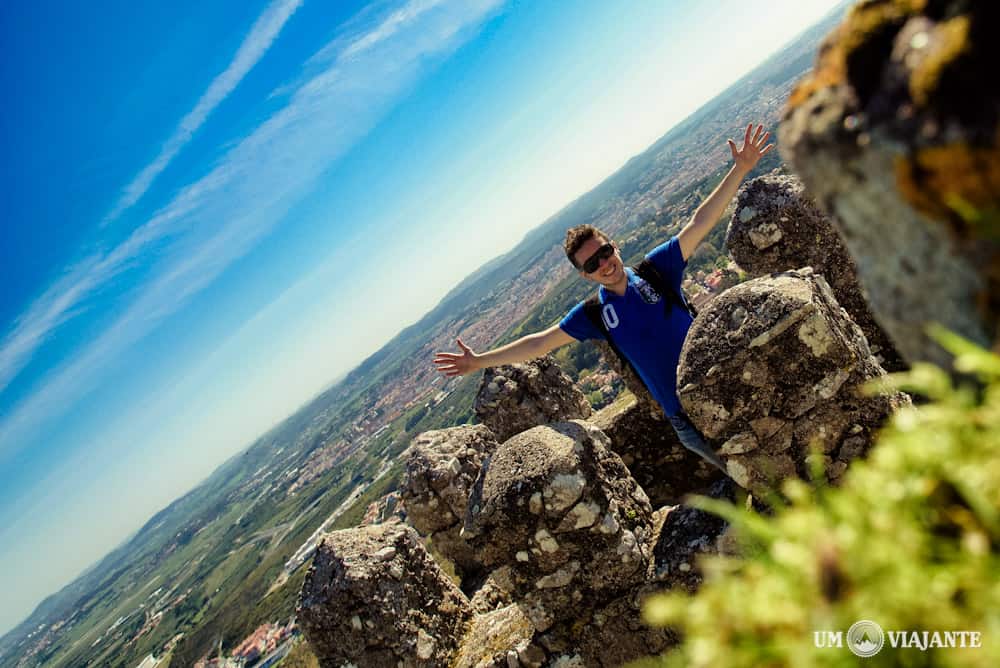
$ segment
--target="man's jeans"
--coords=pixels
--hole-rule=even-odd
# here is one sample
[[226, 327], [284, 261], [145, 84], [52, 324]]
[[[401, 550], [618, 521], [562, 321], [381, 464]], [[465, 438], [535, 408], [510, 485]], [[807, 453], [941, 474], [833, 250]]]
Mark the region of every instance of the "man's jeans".
[[684, 413], [680, 413], [675, 416], [667, 416], [680, 441], [684, 446], [721, 470], [725, 473], [726, 467], [706, 442], [702, 436]]

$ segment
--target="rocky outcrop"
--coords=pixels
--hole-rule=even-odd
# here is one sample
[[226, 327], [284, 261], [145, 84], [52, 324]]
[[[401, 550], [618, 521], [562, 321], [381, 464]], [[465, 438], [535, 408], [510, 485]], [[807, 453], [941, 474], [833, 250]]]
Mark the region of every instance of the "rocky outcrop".
[[[703, 578], [698, 562], [701, 555], [725, 552], [723, 537], [728, 525], [724, 520], [716, 515], [684, 504], [662, 509], [663, 514], [653, 549], [653, 570], [651, 581], [673, 588], [678, 587], [694, 592], [700, 585]], [[717, 481], [705, 495], [711, 498], [734, 500], [734, 484], [730, 479]]]
[[638, 401], [633, 400], [624, 406], [613, 404], [593, 415], [590, 421], [609, 437], [611, 448], [624, 462], [632, 476], [646, 493], [654, 508], [679, 502], [685, 495], [704, 491], [712, 482], [724, 477], [718, 469], [684, 447], [658, 407], [653, 414]]
[[[650, 555], [658, 539], [649, 503], [618, 457], [608, 450], [609, 441], [602, 432], [586, 422], [577, 421], [534, 428], [504, 442], [484, 468], [470, 501], [465, 536], [481, 552], [485, 563], [500, 567], [503, 582], [531, 624], [534, 632], [478, 666], [615, 666], [663, 651], [677, 641], [670, 629], [653, 629], [642, 624], [641, 609], [643, 598], [666, 585], [664, 581], [649, 584], [653, 571]], [[491, 638], [510, 635], [519, 628], [516, 622], [498, 623], [514, 614], [493, 612], [480, 623], [493, 624]], [[473, 640], [471, 632], [458, 656], [475, 655], [466, 645], [478, 646], [483, 640]]]
[[[500, 444], [486, 424], [421, 433], [410, 445], [401, 496], [408, 520], [430, 539], [431, 549], [454, 563], [470, 599], [435, 566], [414, 533], [390, 524], [327, 535], [303, 589], [300, 616], [324, 666], [447, 665], [474, 668], [613, 666], [665, 651], [678, 640], [671, 630], [646, 628], [640, 615], [644, 598], [668, 589], [694, 590], [702, 583], [700, 556], [735, 549], [725, 521], [692, 505], [683, 497], [694, 490], [733, 501], [737, 483], [760, 496], [785, 476], [806, 476], [806, 456], [817, 447], [830, 480], [840, 478], [851, 459], [865, 453], [877, 428], [906, 396], [868, 396], [858, 388], [883, 373], [861, 330], [839, 304], [824, 278], [808, 267], [754, 279], [720, 294], [695, 320], [680, 358], [679, 395], [689, 415], [718, 451], [733, 479], [724, 478], [680, 445], [668, 423], [639, 402], [619, 403], [585, 420], [553, 421], [523, 429]], [[483, 417], [506, 431], [579, 408], [567, 380], [544, 362], [496, 371], [481, 387], [477, 405], [486, 408]], [[556, 377], [557, 399], [548, 400], [545, 378]]]
[[[721, 478], [680, 445], [668, 423], [639, 402], [620, 403], [585, 420], [553, 421], [523, 430], [500, 443], [486, 424], [421, 433], [410, 446], [401, 496], [408, 520], [430, 539], [431, 549], [454, 563], [470, 599], [438, 569], [413, 532], [390, 523], [326, 536], [302, 592], [299, 617], [324, 666], [450, 665], [468, 668], [614, 666], [664, 651], [678, 640], [671, 630], [647, 628], [640, 618], [643, 599], [666, 589], [694, 590], [702, 583], [700, 556], [735, 549], [725, 521], [688, 503], [683, 495], [695, 490], [733, 501], [737, 483], [760, 496], [785, 476], [806, 476], [806, 456], [817, 447], [829, 479], [839, 479], [851, 459], [865, 453], [877, 428], [905, 396], [866, 396], [857, 390], [868, 381], [883, 374], [861, 330], [838, 303], [825, 279], [809, 267], [754, 279], [721, 294], [695, 319], [678, 366], [680, 397], [689, 415], [718, 451], [733, 479]], [[576, 402], [562, 384], [558, 400], [547, 401], [543, 378], [554, 375], [543, 362], [493, 375], [482, 387], [478, 404], [521, 414], [500, 421], [504, 429], [531, 423], [561, 411]], [[656, 492], [651, 506], [646, 488]]]
[[850, 460], [868, 450], [874, 432], [897, 406], [906, 401], [905, 395], [866, 396], [859, 391], [866, 382], [885, 374], [871, 353], [863, 333], [838, 304], [825, 280], [807, 268], [751, 280], [722, 293], [698, 316], [687, 337], [678, 368], [679, 399], [693, 422], [712, 443], [734, 481], [747, 489], [762, 492], [784, 477], [807, 474], [806, 457], [815, 446], [824, 454], [827, 477], [840, 478]]
[[948, 356], [926, 334], [927, 323], [936, 322], [983, 345], [996, 345], [1000, 310], [1000, 236], [1000, 86], [994, 84], [996, 63], [1000, 61], [1000, 5], [993, 2], [883, 0], [857, 3], [823, 45], [813, 70], [790, 95], [779, 132], [781, 152], [839, 228], [855, 262], [874, 314], [907, 361], [928, 360], [948, 365]]
[[[402, 497], [409, 521], [430, 537], [432, 546], [479, 576], [465, 580], [470, 600], [435, 567], [412, 531], [388, 530], [376, 537], [362, 529], [329, 535], [324, 541], [303, 590], [300, 617], [325, 666], [353, 665], [452, 665], [464, 668], [614, 666], [664, 651], [678, 640], [669, 629], [650, 629], [641, 622], [642, 600], [657, 592], [677, 588], [694, 591], [701, 583], [700, 556], [734, 549], [725, 521], [681, 499], [691, 489], [707, 490], [709, 497], [735, 499], [736, 483], [757, 493], [770, 489], [781, 477], [806, 475], [806, 457], [813, 447], [820, 450], [828, 477], [837, 480], [852, 459], [867, 451], [874, 431], [905, 396], [863, 396], [858, 389], [883, 373], [860, 329], [838, 303], [823, 277], [808, 268], [755, 279], [722, 293], [696, 319], [682, 353], [679, 371], [680, 399], [694, 422], [716, 446], [734, 480], [720, 479], [678, 444], [670, 427], [637, 402], [616, 406], [584, 420], [558, 421], [528, 428], [498, 444], [487, 425], [467, 426], [421, 434], [410, 447]], [[560, 405], [535, 394], [512, 401], [513, 387], [497, 405]], [[657, 490], [656, 512], [643, 486]], [[485, 383], [481, 395], [499, 396]], [[545, 418], [533, 407], [532, 421]], [[387, 606], [392, 595], [406, 600]]]
[[475, 413], [479, 420], [493, 431], [499, 441], [503, 441], [527, 429], [552, 422], [589, 417], [592, 411], [589, 403], [550, 355], [522, 364], [515, 364], [486, 369], [474, 405]]
[[751, 278], [809, 266], [826, 279], [839, 303], [862, 329], [876, 358], [887, 371], [903, 370], [906, 366], [887, 335], [876, 321], [868, 306], [857, 278], [855, 264], [830, 220], [815, 204], [805, 191], [802, 183], [796, 176], [773, 173], [750, 180], [740, 189], [736, 208], [727, 228], [726, 247], [731, 257]]
[[510, 566], [512, 594], [539, 632], [544, 632], [559, 621], [578, 618], [583, 610], [601, 606], [644, 578], [649, 557], [648, 546], [652, 534], [651, 511], [648, 499], [617, 456], [610, 452], [608, 438], [587, 422], [575, 421], [535, 427], [504, 442], [484, 467], [469, 502], [464, 535], [487, 566]]
[[659, 654], [677, 643], [677, 635], [669, 629], [648, 627], [642, 620], [641, 610], [644, 599], [663, 590], [660, 585], [644, 583], [633, 587], [626, 593], [601, 606], [583, 610], [581, 616], [573, 620], [561, 621], [545, 633], [536, 634], [534, 644], [545, 651], [550, 660], [544, 665], [551, 666], [568, 664], [586, 667], [617, 667], [638, 659]]
[[473, 615], [468, 600], [425, 550], [414, 530], [406, 525], [394, 522], [328, 533], [319, 545], [301, 591], [297, 611], [298, 622], [322, 666], [354, 665], [386, 668], [448, 665]]
[[409, 521], [420, 533], [430, 537], [435, 551], [450, 560], [465, 581], [474, 580], [482, 574], [482, 564], [470, 546], [460, 535], [471, 488], [479, 474], [483, 463], [499, 446], [491, 430], [483, 425], [465, 425], [442, 430], [427, 431], [418, 435], [404, 454], [406, 469], [401, 489], [401, 495]]
[[[658, 541], [648, 500], [617, 455], [609, 450], [610, 439], [590, 423], [571, 421], [532, 428], [497, 446], [486, 426], [469, 426], [424, 433], [411, 444], [402, 499], [409, 519], [433, 538], [451, 527], [451, 516], [465, 508], [465, 528], [463, 536], [492, 570], [471, 601], [444, 575], [411, 529], [395, 522], [330, 533], [323, 537], [301, 592], [298, 613], [305, 633], [323, 666], [451, 665], [465, 667], [613, 666], [663, 651], [677, 640], [671, 630], [647, 628], [641, 621], [641, 600], [651, 592], [652, 549]], [[478, 473], [468, 498], [472, 470]]]
[[470, 624], [470, 628], [456, 654], [453, 664], [454, 668], [507, 668], [512, 665], [528, 668], [539, 668], [545, 664], [548, 657], [547, 652], [533, 642], [534, 628], [529, 620], [517, 605], [512, 604], [477, 615]]

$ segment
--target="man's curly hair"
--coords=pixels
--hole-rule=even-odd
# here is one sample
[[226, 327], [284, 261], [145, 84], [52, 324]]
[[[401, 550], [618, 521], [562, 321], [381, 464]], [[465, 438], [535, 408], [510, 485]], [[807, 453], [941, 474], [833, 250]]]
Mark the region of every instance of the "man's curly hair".
[[564, 249], [567, 257], [575, 268], [580, 269], [574, 258], [575, 253], [590, 239], [596, 237], [606, 243], [611, 240], [604, 232], [590, 224], [581, 224], [573, 227], [567, 230], [564, 242]]

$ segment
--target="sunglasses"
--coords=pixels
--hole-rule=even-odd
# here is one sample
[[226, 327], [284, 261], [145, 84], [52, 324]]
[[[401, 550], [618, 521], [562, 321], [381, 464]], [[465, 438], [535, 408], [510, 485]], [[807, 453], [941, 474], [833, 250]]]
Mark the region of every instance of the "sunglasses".
[[611, 257], [615, 253], [614, 245], [607, 243], [602, 246], [581, 265], [581, 269], [586, 273], [592, 273], [598, 270], [601, 262]]

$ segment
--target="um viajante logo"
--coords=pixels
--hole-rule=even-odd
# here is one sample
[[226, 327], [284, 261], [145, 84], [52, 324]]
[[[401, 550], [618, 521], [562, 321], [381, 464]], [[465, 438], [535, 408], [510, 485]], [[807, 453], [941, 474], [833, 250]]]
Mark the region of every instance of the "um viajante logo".
[[890, 646], [895, 649], [912, 649], [923, 651], [936, 648], [947, 649], [973, 649], [982, 647], [981, 632], [976, 631], [902, 630], [883, 631], [880, 625], [870, 620], [860, 620], [851, 625], [846, 634], [840, 631], [814, 631], [814, 645], [818, 648], [841, 648], [845, 646], [858, 657], [867, 658], [877, 654], [883, 649], [887, 639]]
[[851, 652], [860, 657], [867, 658], [875, 655], [883, 648], [885, 637], [882, 629], [877, 623], [867, 620], [861, 620], [852, 624], [847, 633], [847, 645]]

